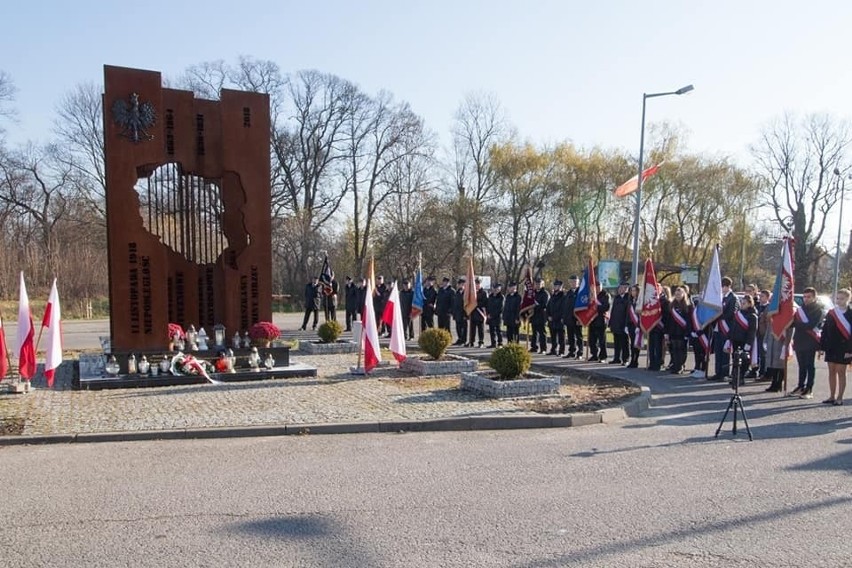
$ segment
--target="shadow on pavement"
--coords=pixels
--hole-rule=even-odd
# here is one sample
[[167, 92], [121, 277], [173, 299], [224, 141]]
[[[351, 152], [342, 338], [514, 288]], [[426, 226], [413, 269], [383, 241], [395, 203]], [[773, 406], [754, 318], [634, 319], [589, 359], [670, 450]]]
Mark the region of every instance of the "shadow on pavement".
[[611, 555], [623, 554], [632, 550], [642, 550], [652, 547], [657, 547], [694, 539], [696, 534], [728, 533], [735, 535], [737, 531], [745, 527], [776, 521], [782, 518], [802, 517], [806, 518], [811, 514], [818, 511], [826, 513], [830, 510], [849, 506], [852, 502], [852, 496], [842, 496], [816, 501], [803, 505], [788, 507], [751, 515], [745, 515], [737, 518], [694, 523], [679, 529], [627, 540], [587, 547], [580, 547], [575, 551], [545, 560], [540, 560], [512, 565], [517, 568], [538, 568], [571, 566], [583, 562], [593, 562], [597, 565], [603, 565], [601, 560]]

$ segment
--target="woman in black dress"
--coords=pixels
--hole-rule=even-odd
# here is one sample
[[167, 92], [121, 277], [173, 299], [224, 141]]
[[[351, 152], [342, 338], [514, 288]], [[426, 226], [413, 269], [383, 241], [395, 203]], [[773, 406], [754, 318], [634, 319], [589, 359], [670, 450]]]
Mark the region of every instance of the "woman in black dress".
[[829, 311], [824, 323], [821, 337], [820, 346], [828, 366], [829, 377], [830, 397], [822, 402], [826, 404], [842, 405], [846, 382], [846, 376], [847, 368], [852, 361], [852, 310], [849, 306], [851, 293], [849, 289], [842, 289], [837, 291], [835, 299], [835, 308]]

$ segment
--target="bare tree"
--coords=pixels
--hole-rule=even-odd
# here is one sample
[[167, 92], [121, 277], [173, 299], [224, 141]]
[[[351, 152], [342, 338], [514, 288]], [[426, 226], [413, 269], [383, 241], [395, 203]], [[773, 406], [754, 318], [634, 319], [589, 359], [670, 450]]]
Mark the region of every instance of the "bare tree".
[[[10, 75], [4, 71], [0, 69], [0, 118], [9, 119], [14, 116], [14, 111], [9, 105], [14, 99], [16, 89]], [[2, 128], [0, 128], [0, 133], [2, 133]]]
[[808, 285], [813, 277], [813, 271], [824, 251], [820, 244], [826, 228], [827, 215], [840, 199], [841, 189], [833, 173], [836, 168], [845, 174], [851, 168], [843, 162], [851, 141], [848, 122], [826, 115], [810, 115], [800, 119], [792, 115], [786, 115], [765, 128], [759, 141], [753, 148], [761, 181], [761, 194], [765, 203], [769, 205], [778, 224], [795, 239], [795, 280], [797, 286]]
[[345, 152], [346, 158], [342, 169], [347, 191], [351, 194], [353, 209], [355, 271], [360, 273], [369, 252], [370, 238], [377, 213], [388, 198], [412, 190], [410, 182], [418, 181], [407, 176], [414, 171], [406, 171], [406, 165], [413, 166], [413, 162], [405, 162], [411, 158], [431, 155], [422, 121], [410, 108], [407, 103], [395, 103], [390, 93], [382, 92], [374, 99], [359, 96], [358, 103], [351, 105], [345, 129], [348, 135]]
[[106, 188], [102, 97], [102, 87], [94, 83], [84, 83], [76, 86], [64, 95], [57, 108], [53, 129], [57, 138], [54, 150], [55, 158], [69, 170], [68, 183], [73, 186], [77, 195], [94, 214], [88, 218], [106, 228], [106, 213], [105, 202]]
[[[456, 256], [454, 262], [456, 271], [462, 270], [462, 258], [469, 253], [476, 254], [480, 248], [480, 242], [487, 225], [485, 219], [487, 205], [495, 198], [494, 192], [496, 177], [490, 161], [490, 150], [492, 146], [507, 141], [511, 133], [507, 118], [500, 104], [494, 96], [482, 94], [470, 94], [464, 99], [455, 115], [455, 122], [452, 129], [454, 170], [453, 175], [455, 211], [454, 236]], [[469, 237], [470, 247], [466, 246], [465, 237]]]

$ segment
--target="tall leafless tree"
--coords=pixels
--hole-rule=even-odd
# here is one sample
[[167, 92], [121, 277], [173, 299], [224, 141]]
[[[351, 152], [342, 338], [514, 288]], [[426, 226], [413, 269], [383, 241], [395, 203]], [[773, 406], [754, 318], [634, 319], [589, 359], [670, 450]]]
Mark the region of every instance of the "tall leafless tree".
[[851, 169], [846, 156], [852, 139], [848, 122], [828, 115], [815, 114], [800, 118], [787, 114], [764, 128], [758, 143], [752, 148], [761, 182], [760, 190], [763, 200], [770, 206], [776, 220], [783, 230], [795, 239], [795, 282], [797, 287], [811, 284], [815, 276], [814, 271], [820, 258], [825, 254], [821, 242], [827, 226], [828, 214], [838, 203], [841, 196], [839, 178], [832, 173], [837, 169], [844, 174]]

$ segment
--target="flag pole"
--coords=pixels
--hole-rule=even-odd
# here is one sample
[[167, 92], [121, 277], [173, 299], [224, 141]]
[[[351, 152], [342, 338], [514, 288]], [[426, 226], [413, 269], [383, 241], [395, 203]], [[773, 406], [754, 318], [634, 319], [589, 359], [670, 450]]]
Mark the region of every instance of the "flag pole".
[[[8, 367], [10, 363], [11, 359], [10, 354], [8, 347], [8, 341], [4, 341], [5, 354], [6, 358], [7, 370], [8, 373]], [[2, 312], [2, 308], [0, 308], [0, 328], [2, 328], [2, 332], [5, 340], [5, 326], [1, 323], [4, 322], [5, 318]], [[6, 377], [0, 377], [1, 382]]]

